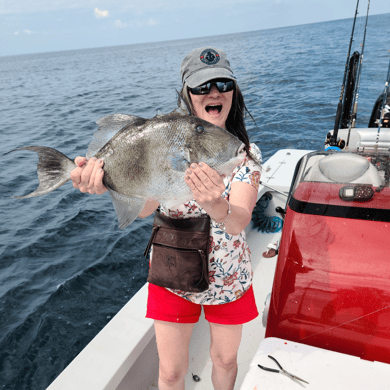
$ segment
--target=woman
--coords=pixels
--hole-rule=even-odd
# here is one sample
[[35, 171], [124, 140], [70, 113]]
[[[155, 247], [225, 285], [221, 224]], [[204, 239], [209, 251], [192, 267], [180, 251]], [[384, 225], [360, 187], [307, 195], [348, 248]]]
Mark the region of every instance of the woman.
[[[237, 354], [241, 338], [243, 324], [255, 318], [258, 314], [251, 285], [252, 273], [250, 262], [250, 252], [245, 240], [244, 228], [248, 225], [256, 202], [261, 168], [253, 159], [261, 161], [260, 151], [254, 144], [250, 145], [244, 122], [244, 101], [226, 56], [222, 50], [210, 48], [200, 48], [192, 51], [182, 60], [181, 73], [183, 87], [180, 94], [192, 114], [228, 130], [235, 135], [245, 144], [248, 157], [225, 178], [204, 163], [192, 164], [186, 173], [185, 181], [192, 191], [194, 199], [172, 211], [155, 201], [148, 201], [139, 216], [143, 218], [150, 215], [160, 206], [160, 213], [175, 218], [185, 218], [207, 213], [211, 217], [209, 259], [209, 275], [211, 283], [208, 290], [200, 293], [193, 293], [163, 288], [149, 283], [147, 317], [154, 319], [157, 344], [160, 362], [159, 371], [159, 390], [184, 390], [184, 379], [189, 367], [189, 343], [194, 324], [198, 321], [202, 306], [210, 325], [211, 339], [210, 353], [213, 364], [212, 379], [215, 390], [233, 390], [237, 372]], [[86, 158], [78, 157], [74, 160], [78, 166], [71, 174], [74, 187], [83, 192], [101, 194], [107, 191], [103, 184], [103, 162], [92, 159], [86, 163]]]

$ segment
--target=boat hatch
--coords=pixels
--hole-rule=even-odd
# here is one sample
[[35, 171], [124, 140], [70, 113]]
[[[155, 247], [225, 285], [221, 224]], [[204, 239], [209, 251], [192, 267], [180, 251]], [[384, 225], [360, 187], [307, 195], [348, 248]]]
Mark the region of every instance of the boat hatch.
[[267, 325], [266, 337], [278, 337], [367, 359], [390, 363], [390, 249], [390, 152], [375, 153], [313, 152], [302, 158], [296, 171], [291, 190], [284, 224]]

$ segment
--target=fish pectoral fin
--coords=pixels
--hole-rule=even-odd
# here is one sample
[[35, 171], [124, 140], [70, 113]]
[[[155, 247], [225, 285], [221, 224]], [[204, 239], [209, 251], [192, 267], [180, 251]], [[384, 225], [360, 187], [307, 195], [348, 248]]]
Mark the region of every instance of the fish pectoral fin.
[[142, 210], [146, 202], [146, 199], [140, 199], [126, 196], [118, 193], [112, 190], [109, 190], [114, 206], [119, 224], [119, 228], [123, 229], [129, 225], [135, 220]]
[[136, 116], [121, 114], [113, 114], [101, 118], [96, 121], [96, 123], [99, 127], [97, 131], [95, 132], [92, 140], [89, 146], [86, 156], [89, 158], [93, 157], [108, 141], [124, 127], [128, 125], [139, 121], [143, 121], [144, 119]]
[[184, 172], [185, 170], [189, 168], [190, 164], [190, 154], [188, 149], [187, 148], [183, 148], [175, 154], [170, 156], [169, 161], [169, 165], [171, 169]]

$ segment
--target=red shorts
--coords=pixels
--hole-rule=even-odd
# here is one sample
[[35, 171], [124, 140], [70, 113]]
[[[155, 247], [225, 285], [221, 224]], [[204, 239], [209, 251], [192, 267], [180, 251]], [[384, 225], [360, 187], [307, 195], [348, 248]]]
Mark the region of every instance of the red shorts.
[[156, 320], [180, 323], [196, 323], [199, 319], [201, 312], [203, 306], [206, 320], [213, 323], [232, 325], [242, 324], [251, 321], [259, 315], [256, 305], [252, 285], [242, 297], [232, 302], [223, 304], [211, 305], [202, 305], [191, 302], [181, 297], [162, 287], [149, 283], [148, 290], [147, 312], [146, 317]]

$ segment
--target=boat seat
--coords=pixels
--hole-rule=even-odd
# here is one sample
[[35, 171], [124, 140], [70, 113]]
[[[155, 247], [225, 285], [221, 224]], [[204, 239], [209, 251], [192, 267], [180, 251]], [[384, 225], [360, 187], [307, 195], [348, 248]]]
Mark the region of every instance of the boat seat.
[[327, 156], [316, 162], [308, 171], [304, 179], [305, 181], [324, 182], [350, 183], [369, 184], [375, 186], [379, 186], [382, 184], [382, 180], [377, 169], [365, 158], [359, 155], [347, 153], [336, 153]]

